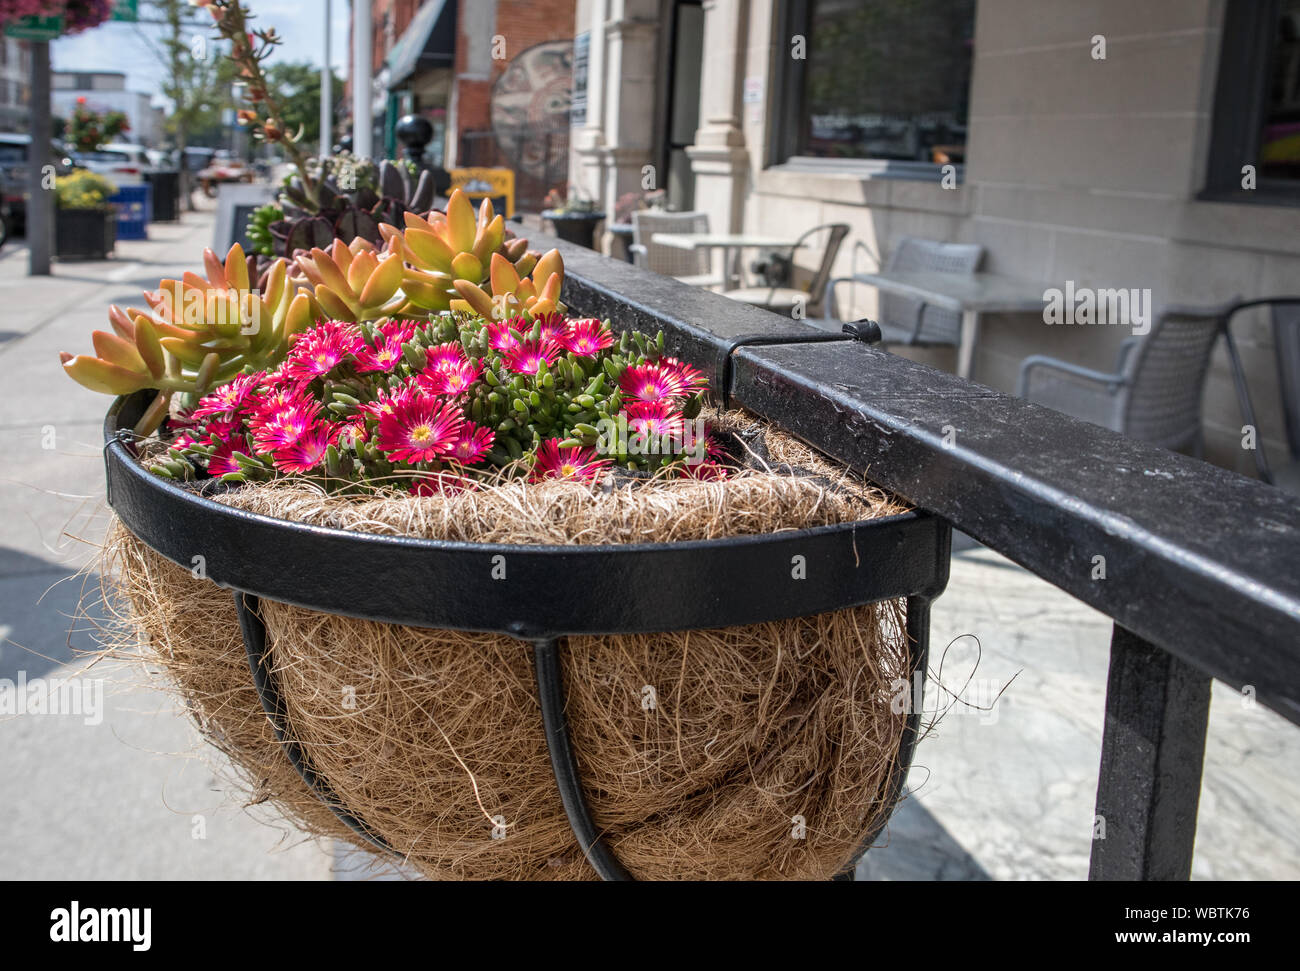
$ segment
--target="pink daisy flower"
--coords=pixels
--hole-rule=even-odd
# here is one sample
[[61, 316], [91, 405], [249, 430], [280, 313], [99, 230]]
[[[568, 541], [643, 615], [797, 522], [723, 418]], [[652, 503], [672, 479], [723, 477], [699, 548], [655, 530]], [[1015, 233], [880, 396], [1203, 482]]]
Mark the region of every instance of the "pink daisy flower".
[[449, 455], [460, 436], [465, 421], [457, 408], [417, 389], [394, 396], [391, 411], [381, 413], [377, 433], [377, 445], [391, 460], [412, 463], [431, 461]]
[[295, 337], [291, 348], [282, 366], [284, 375], [296, 381], [307, 382], [327, 374], [344, 361], [350, 355], [364, 347], [364, 341], [354, 326], [335, 321], [328, 321]]
[[481, 365], [475, 365], [467, 360], [435, 369], [428, 369], [417, 376], [417, 381], [423, 389], [432, 394], [455, 396], [466, 392], [481, 375], [483, 370]]
[[641, 401], [650, 402], [683, 397], [687, 395], [687, 389], [676, 370], [659, 364], [645, 364], [626, 368], [620, 378], [620, 387], [623, 392]]
[[659, 438], [677, 439], [682, 435], [684, 418], [668, 399], [651, 401], [636, 401], [629, 404], [624, 411], [630, 432], [646, 434]]
[[[569, 329], [569, 325], [564, 316], [558, 312], [554, 311], [534, 317], [534, 326], [539, 326], [539, 338], [541, 342], [558, 341]], [[532, 328], [517, 328], [524, 332], [530, 332]]]
[[403, 341], [400, 337], [385, 337], [373, 348], [363, 343], [355, 352], [356, 368], [357, 373], [382, 372], [391, 371], [403, 358], [402, 345]]
[[549, 478], [561, 478], [582, 481], [594, 479], [612, 464], [612, 460], [598, 458], [595, 448], [570, 447], [561, 449], [560, 445], [561, 439], [553, 438], [539, 444], [531, 476], [533, 482]]
[[671, 357], [660, 358], [658, 364], [663, 368], [671, 371], [676, 374], [687, 394], [694, 394], [708, 387], [708, 379], [701, 371], [690, 365]]
[[559, 336], [558, 341], [568, 351], [583, 356], [591, 356], [614, 345], [615, 341], [612, 334], [601, 321], [591, 318], [571, 321], [565, 333]]
[[495, 434], [491, 429], [466, 422], [448, 457], [465, 465], [471, 465], [480, 461], [494, 442]]
[[508, 351], [519, 346], [520, 340], [512, 330], [519, 331], [527, 325], [523, 318], [514, 318], [513, 320], [501, 322], [491, 322], [487, 326], [489, 345], [492, 349], [502, 352]]
[[396, 340], [400, 344], [410, 340], [414, 334], [417, 325], [417, 321], [392, 319], [381, 321], [377, 326], [377, 330], [387, 338], [391, 340]]
[[460, 364], [467, 361], [466, 353], [459, 342], [449, 342], [426, 350], [426, 356], [427, 362], [425, 372]]
[[338, 429], [325, 420], [311, 424], [292, 442], [275, 449], [272, 453], [273, 464], [279, 471], [289, 473], [305, 473], [324, 463], [327, 448], [338, 438]]
[[363, 403], [360, 407], [361, 416], [368, 416], [377, 420], [387, 413], [391, 413], [395, 399], [414, 385], [409, 384], [401, 390], [394, 392], [383, 386], [376, 388], [376, 398], [369, 402]]
[[291, 444], [304, 435], [316, 422], [320, 411], [320, 403], [309, 397], [300, 396], [292, 398], [277, 406], [260, 410], [254, 417], [251, 424], [255, 444], [261, 451], [271, 451]]
[[204, 432], [214, 441], [224, 441], [243, 431], [244, 423], [243, 418], [235, 417], [218, 417], [210, 420], [204, 425]]
[[562, 350], [559, 344], [552, 340], [544, 340], [534, 341], [529, 338], [516, 347], [505, 351], [504, 360], [508, 369], [517, 373], [536, 375], [544, 361], [547, 366], [554, 364]]
[[264, 371], [253, 374], [245, 375], [241, 374], [213, 391], [200, 400], [190, 416], [194, 421], [215, 418], [222, 420], [232, 419], [238, 414], [246, 411], [252, 403], [251, 398], [260, 385], [265, 375]]
[[228, 440], [215, 442], [216, 448], [207, 459], [207, 469], [210, 475], [218, 477], [233, 472], [241, 471], [239, 464], [234, 458], [234, 453], [238, 451], [250, 456], [252, 451], [244, 438], [233, 438]]

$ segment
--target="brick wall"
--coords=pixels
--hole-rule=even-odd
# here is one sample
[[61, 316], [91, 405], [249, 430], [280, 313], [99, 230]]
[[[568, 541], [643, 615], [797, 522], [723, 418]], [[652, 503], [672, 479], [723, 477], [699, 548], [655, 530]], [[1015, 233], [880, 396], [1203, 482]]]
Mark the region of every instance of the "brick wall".
[[[517, 198], [526, 208], [534, 208], [546, 190], [556, 183], [562, 186], [567, 178], [567, 166], [561, 163], [548, 168], [547, 174], [530, 174], [518, 165], [517, 147], [499, 144], [492, 134], [492, 94], [494, 85], [517, 58], [540, 43], [572, 40], [576, 0], [459, 0], [455, 73], [450, 116], [449, 155], [454, 164], [503, 165], [517, 169]], [[567, 120], [547, 123], [564, 129], [549, 138], [567, 138]], [[540, 113], [546, 98], [539, 92], [532, 107]], [[567, 140], [561, 154], [567, 159]]]

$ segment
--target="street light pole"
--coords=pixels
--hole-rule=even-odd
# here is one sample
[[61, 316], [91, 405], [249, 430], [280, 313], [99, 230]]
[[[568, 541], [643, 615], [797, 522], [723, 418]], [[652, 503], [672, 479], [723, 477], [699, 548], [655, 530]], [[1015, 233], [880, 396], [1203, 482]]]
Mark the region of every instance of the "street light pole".
[[369, 159], [372, 154], [372, 123], [371, 110], [372, 88], [372, 23], [371, 0], [353, 0], [353, 83], [352, 87], [353, 105], [353, 154], [360, 159]]
[[51, 175], [47, 184], [47, 167], [51, 162], [49, 156], [52, 134], [50, 57], [48, 41], [30, 41], [31, 67], [30, 99], [30, 119], [31, 141], [29, 151], [28, 194], [26, 205], [26, 233], [29, 250], [29, 276], [50, 275], [54, 211], [54, 188]]
[[324, 53], [321, 77], [320, 112], [320, 141], [319, 154], [322, 159], [329, 155], [332, 147], [332, 87], [331, 40], [332, 0], [325, 0], [324, 39]]

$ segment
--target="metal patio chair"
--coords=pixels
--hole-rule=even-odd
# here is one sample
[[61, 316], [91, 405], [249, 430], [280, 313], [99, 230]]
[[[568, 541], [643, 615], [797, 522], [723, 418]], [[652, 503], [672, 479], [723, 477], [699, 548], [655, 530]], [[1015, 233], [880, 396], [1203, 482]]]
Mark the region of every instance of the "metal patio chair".
[[1213, 347], [1237, 301], [1219, 306], [1199, 307], [1168, 306], [1158, 316], [1148, 335], [1123, 340], [1114, 372], [1102, 372], [1043, 355], [1028, 356], [1021, 364], [1017, 395], [1139, 440], [1176, 450], [1188, 449], [1199, 458], [1204, 453], [1201, 423], [1203, 389]]
[[788, 316], [792, 315], [796, 307], [803, 307], [804, 317], [822, 317], [825, 311], [831, 267], [850, 228], [846, 223], [821, 224], [803, 233], [789, 250], [787, 258], [792, 267], [796, 250], [807, 247], [811, 248], [814, 237], [825, 236], [820, 262], [806, 288], [774, 286], [743, 287], [724, 291], [724, 295], [732, 299]]
[[[1256, 429], [1254, 456], [1259, 479], [1294, 494], [1300, 494], [1300, 296], [1264, 298], [1241, 302], [1234, 307], [1224, 325], [1225, 341], [1244, 423]], [[1275, 465], [1269, 462], [1258, 427], [1241, 359], [1230, 327], [1231, 317], [1242, 310], [1261, 306], [1270, 306], [1272, 331], [1277, 362], [1278, 379], [1288, 451], [1286, 460]]]
[[654, 234], [709, 233], [708, 213], [702, 212], [668, 212], [640, 210], [632, 212], [633, 241], [629, 248], [635, 265], [665, 275], [671, 276], [690, 285], [705, 287], [724, 285], [724, 278], [712, 270], [711, 251], [707, 249], [687, 250], [653, 242]]
[[[878, 316], [883, 342], [914, 346], [959, 345], [962, 316], [958, 311], [931, 306], [921, 299], [882, 291], [879, 296]], [[982, 245], [951, 243], [908, 236], [901, 238], [884, 266], [887, 271], [922, 271], [971, 275], [977, 270], [984, 254]], [[830, 294], [839, 283], [856, 282], [855, 276], [832, 279], [827, 284], [827, 299], [824, 306], [830, 307]]]

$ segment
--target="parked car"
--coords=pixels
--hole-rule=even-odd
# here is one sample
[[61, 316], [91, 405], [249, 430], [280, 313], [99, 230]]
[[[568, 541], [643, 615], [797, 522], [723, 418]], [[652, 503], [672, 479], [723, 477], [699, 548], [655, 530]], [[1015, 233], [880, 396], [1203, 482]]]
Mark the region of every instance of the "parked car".
[[[31, 135], [18, 133], [0, 133], [0, 199], [9, 209], [7, 224], [9, 232], [22, 232], [25, 227], [29, 151]], [[60, 143], [52, 140], [50, 152], [51, 161], [57, 175], [68, 174], [74, 164]]]
[[[188, 172], [196, 174], [210, 165], [217, 150], [211, 148], [199, 146], [190, 146], [185, 148], [184, 153], [185, 168]], [[175, 163], [179, 165], [179, 158], [175, 151], [173, 155]]]
[[217, 152], [212, 159], [211, 164], [197, 173], [204, 192], [208, 197], [215, 197], [217, 193], [217, 186], [222, 183], [235, 182], [254, 182], [255, 174], [253, 168], [240, 159], [233, 157], [228, 152]]
[[79, 151], [72, 153], [72, 159], [77, 166], [108, 177], [119, 183], [130, 183], [142, 181], [144, 171], [151, 167], [146, 151], [142, 146], [120, 143], [111, 143], [93, 151]]

